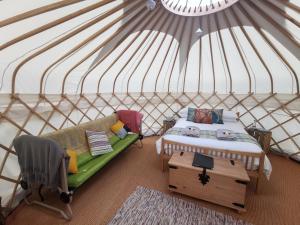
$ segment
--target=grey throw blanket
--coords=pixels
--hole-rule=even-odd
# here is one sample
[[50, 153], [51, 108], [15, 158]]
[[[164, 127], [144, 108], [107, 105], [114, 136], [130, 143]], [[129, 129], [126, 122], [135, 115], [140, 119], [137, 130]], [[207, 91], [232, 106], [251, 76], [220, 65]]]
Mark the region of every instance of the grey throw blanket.
[[234, 141], [237, 139], [236, 135], [231, 130], [223, 129], [219, 129], [216, 131], [216, 135], [217, 139], [221, 140]]
[[[255, 138], [254, 138], [248, 134], [242, 133], [232, 133], [232, 136], [234, 136], [234, 139], [230, 140], [231, 141], [246, 142], [255, 144], [259, 146], [260, 146]], [[225, 140], [217, 137], [217, 131], [211, 130], [199, 130], [197, 135], [191, 137], [198, 138], [202, 138], [220, 140]], [[192, 135], [187, 135], [187, 129], [185, 128], [177, 127], [173, 127], [166, 131], [165, 135], [177, 135], [186, 136], [190, 136]], [[230, 139], [226, 139], [227, 142]]]
[[39, 185], [41, 184], [48, 188], [52, 189], [56, 189], [60, 183], [60, 172], [59, 170], [62, 160], [65, 156], [64, 150], [59, 147], [56, 142], [51, 140], [34, 136], [24, 135], [16, 138], [13, 142], [18, 158], [18, 161], [20, 166], [22, 178], [28, 185], [30, 187], [33, 185]]

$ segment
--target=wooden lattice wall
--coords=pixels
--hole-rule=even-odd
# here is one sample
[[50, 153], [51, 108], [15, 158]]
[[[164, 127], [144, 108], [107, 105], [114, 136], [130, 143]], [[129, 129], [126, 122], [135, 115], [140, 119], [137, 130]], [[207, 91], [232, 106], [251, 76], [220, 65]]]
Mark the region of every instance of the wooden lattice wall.
[[[14, 176], [4, 173], [4, 169], [8, 163], [17, 164], [16, 155], [12, 145], [13, 138], [22, 134], [26, 134], [39, 135], [78, 124], [87, 121], [96, 119], [110, 114], [119, 109], [133, 109], [139, 111], [144, 114], [143, 131], [144, 135], [160, 135], [163, 120], [168, 116], [178, 116], [178, 111], [187, 105], [191, 106], [213, 108], [222, 108], [239, 112], [241, 116], [241, 121], [247, 128], [255, 119], [258, 125], [272, 131], [275, 135], [272, 139], [272, 147], [280, 151], [287, 146], [293, 149], [300, 149], [300, 133], [293, 129], [289, 129], [289, 124], [300, 124], [300, 118], [299, 108], [300, 104], [300, 95], [279, 95], [275, 94], [269, 95], [256, 95], [252, 93], [248, 95], [228, 94], [230, 95], [197, 93], [133, 93], [131, 94], [110, 94], [96, 95], [66, 96], [62, 97], [58, 95], [46, 96], [14, 96], [5, 109], [0, 115], [0, 130], [8, 133], [9, 135], [6, 140], [0, 140], [0, 151], [5, 154], [1, 161], [0, 170], [0, 176], [1, 182], [7, 182], [11, 183], [11, 197], [15, 195], [20, 177], [18, 171], [14, 171]], [[12, 202], [8, 204], [11, 206]]]

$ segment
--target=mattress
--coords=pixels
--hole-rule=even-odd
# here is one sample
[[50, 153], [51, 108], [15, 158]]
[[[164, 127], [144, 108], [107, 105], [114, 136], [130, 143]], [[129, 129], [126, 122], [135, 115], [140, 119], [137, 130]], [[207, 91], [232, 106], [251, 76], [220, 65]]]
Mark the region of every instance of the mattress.
[[[173, 141], [185, 144], [194, 145], [204, 147], [226, 150], [248, 152], [255, 153], [259, 153], [263, 151], [259, 145], [253, 143], [234, 141], [219, 140], [203, 138], [199, 138], [167, 134], [163, 136], [165, 140]], [[233, 122], [224, 122], [224, 124], [204, 124], [196, 123], [188, 121], [184, 118], [180, 118], [176, 123], [174, 127], [184, 128], [188, 126], [193, 126], [197, 127], [202, 130], [211, 130], [215, 131], [219, 129], [226, 129], [231, 130], [236, 133], [248, 133], [244, 129], [243, 125], [239, 121]], [[271, 173], [272, 169], [271, 163], [267, 157], [265, 157], [265, 161], [264, 165], [265, 173], [266, 177], [269, 178]], [[161, 138], [156, 141], [156, 146], [157, 154], [160, 154], [161, 150]], [[258, 166], [259, 162], [258, 160], [254, 163]]]

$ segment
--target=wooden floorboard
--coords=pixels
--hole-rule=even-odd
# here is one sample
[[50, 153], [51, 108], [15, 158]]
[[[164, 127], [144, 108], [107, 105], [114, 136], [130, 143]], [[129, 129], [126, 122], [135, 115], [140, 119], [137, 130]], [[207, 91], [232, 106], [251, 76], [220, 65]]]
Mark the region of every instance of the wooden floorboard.
[[140, 149], [133, 147], [122, 153], [85, 184], [75, 193], [72, 205], [74, 216], [71, 222], [67, 222], [62, 219], [56, 214], [48, 211], [37, 206], [32, 207], [22, 204], [10, 215], [7, 221], [7, 225], [56, 225], [60, 224], [77, 225], [99, 225], [105, 224], [113, 217], [117, 210], [138, 185], [158, 190], [187, 200], [196, 202], [201, 205], [247, 221], [257, 225], [294, 225], [299, 224], [300, 218], [300, 165], [297, 163], [282, 157], [274, 155], [269, 155], [273, 168], [273, 172], [270, 181], [262, 180], [260, 194], [256, 195], [254, 192], [254, 183], [251, 184], [247, 191], [247, 198], [246, 200], [247, 212], [240, 215], [233, 210], [202, 201], [169, 192], [167, 188], [168, 178], [168, 172], [162, 173], [160, 169], [160, 162], [155, 149], [155, 141], [158, 137], [144, 138], [144, 148]]

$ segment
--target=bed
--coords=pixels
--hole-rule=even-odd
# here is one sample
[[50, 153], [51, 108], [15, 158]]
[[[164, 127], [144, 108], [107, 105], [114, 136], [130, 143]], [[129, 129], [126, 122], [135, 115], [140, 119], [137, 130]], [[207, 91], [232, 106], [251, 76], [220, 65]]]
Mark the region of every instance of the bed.
[[[239, 160], [243, 162], [250, 177], [253, 177], [257, 179], [256, 186], [256, 190], [258, 190], [258, 185], [260, 178], [265, 175], [267, 179], [269, 179], [272, 169], [271, 163], [265, 155], [263, 150], [258, 144], [245, 142], [219, 140], [196, 137], [182, 136], [170, 134], [167, 133], [156, 142], [156, 147], [157, 153], [160, 157], [162, 164], [162, 170], [164, 170], [167, 162], [175, 151], [183, 151], [200, 152], [204, 154], [236, 160]], [[174, 128], [185, 128], [189, 126], [193, 126], [197, 127], [201, 130], [215, 131], [219, 129], [226, 129], [231, 130], [236, 133], [241, 133], [246, 134], [242, 124], [238, 119], [226, 121], [222, 124], [208, 124], [196, 123], [188, 121], [184, 118], [180, 118], [175, 124]]]

